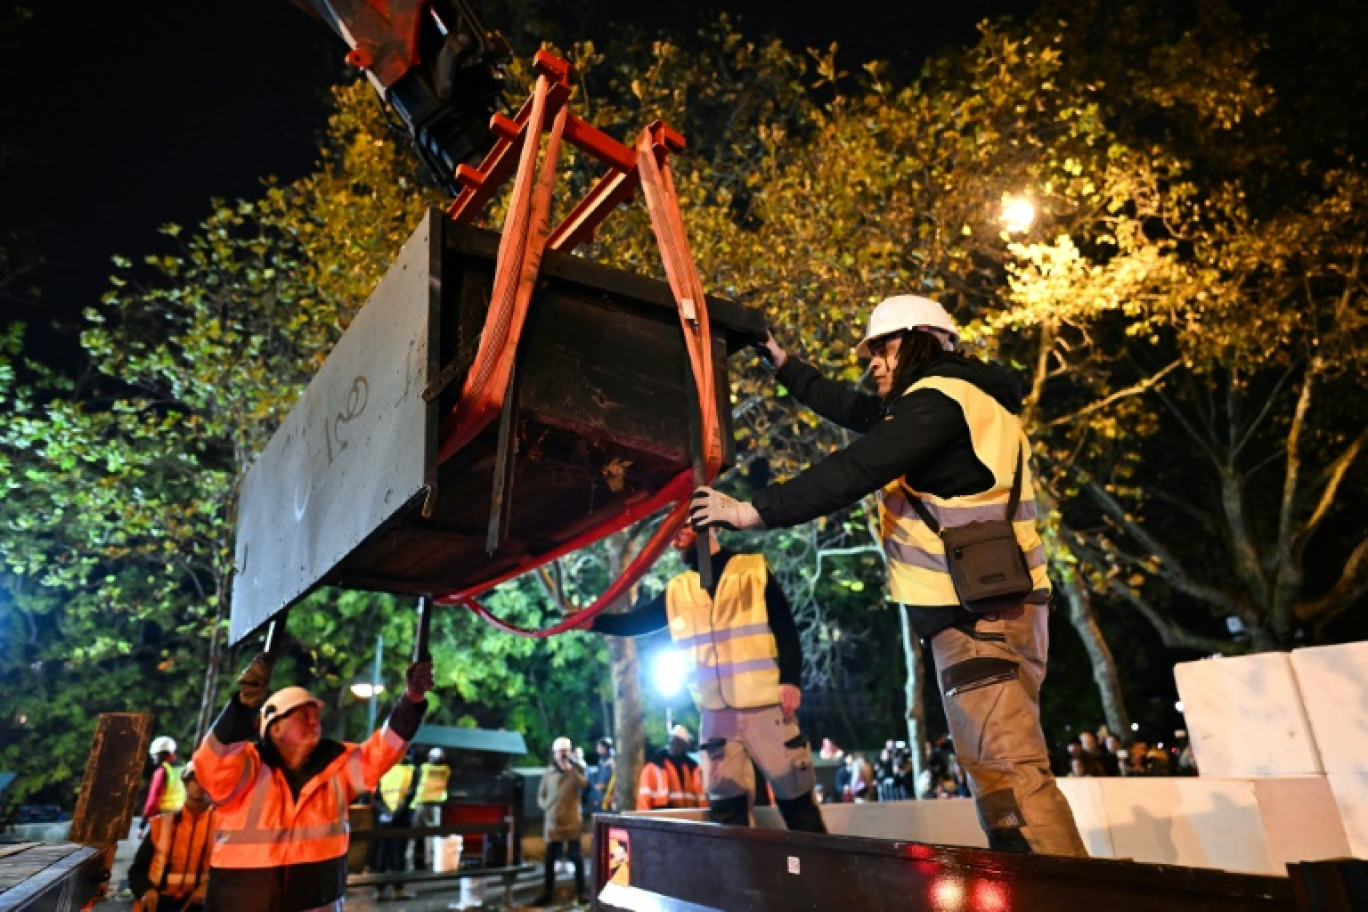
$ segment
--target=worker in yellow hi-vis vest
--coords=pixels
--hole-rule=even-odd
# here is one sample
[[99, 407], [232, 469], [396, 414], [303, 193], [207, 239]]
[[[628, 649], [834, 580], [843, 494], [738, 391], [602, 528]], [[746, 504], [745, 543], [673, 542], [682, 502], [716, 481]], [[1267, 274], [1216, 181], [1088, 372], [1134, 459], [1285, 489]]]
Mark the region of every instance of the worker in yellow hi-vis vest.
[[[414, 826], [440, 826], [442, 822], [442, 808], [447, 798], [447, 789], [450, 776], [450, 768], [446, 761], [444, 751], [437, 746], [429, 751], [427, 759], [419, 768], [414, 819]], [[417, 837], [414, 842], [414, 870], [425, 870], [430, 862], [435, 864], [438, 849], [437, 836]]]
[[[673, 577], [662, 594], [627, 613], [595, 617], [590, 629], [610, 635], [640, 636], [668, 626], [675, 648], [687, 652], [688, 685], [701, 714], [700, 737], [710, 821], [741, 826], [748, 825], [757, 766], [773, 791], [779, 810], [790, 830], [827, 832], [813, 797], [816, 781], [810, 747], [794, 717], [801, 703], [802, 657], [798, 633], [787, 598], [761, 554], [738, 554], [722, 547], [714, 533], [707, 534], [714, 586], [704, 590], [697, 568], [696, 533], [686, 526], [676, 534], [673, 545], [692, 569]], [[682, 749], [665, 753], [643, 769], [637, 808], [691, 806], [694, 800]], [[688, 740], [688, 732], [678, 725], [683, 737], [671, 731], [671, 743]]]
[[[414, 751], [410, 750], [409, 754], [381, 777], [374, 799], [373, 810], [377, 829], [399, 829], [411, 827], [413, 819], [413, 804], [416, 797], [418, 782]], [[401, 873], [406, 870], [407, 839], [378, 839], [373, 840], [368, 855], [369, 868], [375, 873]], [[393, 899], [400, 900], [411, 898], [402, 883], [394, 886]], [[377, 901], [390, 899], [390, 885], [384, 884], [377, 887]]]

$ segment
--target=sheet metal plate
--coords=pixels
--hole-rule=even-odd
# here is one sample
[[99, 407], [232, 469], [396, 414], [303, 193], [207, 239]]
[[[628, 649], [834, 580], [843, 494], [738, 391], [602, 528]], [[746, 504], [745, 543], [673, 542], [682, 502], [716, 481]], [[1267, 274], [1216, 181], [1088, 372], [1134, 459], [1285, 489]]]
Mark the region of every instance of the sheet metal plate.
[[442, 216], [430, 210], [245, 478], [240, 502], [230, 632], [233, 644], [306, 595], [361, 542], [415, 502], [426, 498], [435, 482], [436, 408], [423, 400], [422, 392], [436, 370]]

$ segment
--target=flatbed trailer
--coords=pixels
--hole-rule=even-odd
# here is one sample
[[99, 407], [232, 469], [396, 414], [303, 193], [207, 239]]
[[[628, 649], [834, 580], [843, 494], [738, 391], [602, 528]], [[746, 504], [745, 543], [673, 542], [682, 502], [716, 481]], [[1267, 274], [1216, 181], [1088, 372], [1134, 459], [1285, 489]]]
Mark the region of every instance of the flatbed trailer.
[[1293, 864], [1288, 878], [1119, 860], [1020, 855], [971, 848], [869, 838], [722, 826], [703, 822], [636, 815], [598, 815], [594, 824], [594, 911], [599, 912], [852, 912], [1031, 912], [1104, 909], [1108, 912], [1217, 912], [1338, 912], [1364, 908], [1344, 881], [1362, 877], [1362, 862]]

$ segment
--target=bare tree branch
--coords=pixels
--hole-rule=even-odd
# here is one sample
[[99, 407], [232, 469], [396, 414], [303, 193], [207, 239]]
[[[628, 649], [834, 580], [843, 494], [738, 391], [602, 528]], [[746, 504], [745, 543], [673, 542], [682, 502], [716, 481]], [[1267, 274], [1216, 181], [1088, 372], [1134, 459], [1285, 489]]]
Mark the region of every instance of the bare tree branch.
[[1142, 381], [1095, 402], [1076, 412], [1050, 420], [1043, 425], [1046, 428], [1071, 423], [1100, 411], [1120, 400], [1144, 393], [1160, 382], [1164, 376], [1181, 365], [1181, 360], [1175, 360], [1153, 375]]

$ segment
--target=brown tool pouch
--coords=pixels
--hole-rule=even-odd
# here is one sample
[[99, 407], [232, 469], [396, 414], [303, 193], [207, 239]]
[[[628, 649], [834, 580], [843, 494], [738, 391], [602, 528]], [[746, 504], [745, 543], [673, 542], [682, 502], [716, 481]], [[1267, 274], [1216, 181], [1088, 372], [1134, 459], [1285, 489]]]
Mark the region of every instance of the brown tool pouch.
[[942, 539], [949, 573], [962, 606], [974, 614], [995, 614], [1010, 610], [1021, 604], [1034, 588], [1029, 568], [1016, 536], [1012, 521], [1020, 499], [1022, 454], [1019, 450], [1011, 493], [1004, 518], [942, 529], [923, 503], [913, 495], [909, 499], [926, 525]]

